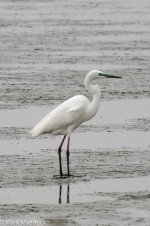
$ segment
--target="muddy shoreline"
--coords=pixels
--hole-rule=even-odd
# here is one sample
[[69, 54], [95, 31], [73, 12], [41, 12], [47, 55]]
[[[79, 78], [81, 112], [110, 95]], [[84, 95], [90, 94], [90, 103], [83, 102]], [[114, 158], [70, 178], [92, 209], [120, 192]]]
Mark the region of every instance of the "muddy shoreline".
[[[55, 1], [21, 0], [14, 1], [10, 0], [4, 1], [0, 0], [0, 119], [0, 225], [6, 226], [6, 220], [13, 219], [19, 220], [21, 226], [21, 220], [43, 220], [47, 226], [94, 225], [112, 226], [125, 225], [146, 226], [150, 225], [150, 219], [149, 215], [150, 207], [149, 194], [150, 166], [149, 168], [150, 157], [149, 153], [150, 149], [150, 89], [149, 64], [150, 58], [149, 43], [150, 7], [149, 0], [113, 1], [96, 0], [92, 1]], [[99, 83], [102, 90], [102, 99], [99, 112], [94, 119], [81, 126], [71, 137], [71, 172], [75, 177], [63, 179], [58, 179], [58, 159], [57, 150], [61, 137], [53, 137], [46, 134], [36, 139], [28, 139], [27, 133], [31, 127], [53, 108], [70, 97], [80, 93], [90, 97], [84, 89], [83, 84], [84, 77], [88, 71], [93, 69], [98, 69], [114, 75], [122, 76], [121, 80], [101, 79]], [[65, 151], [63, 151], [63, 169], [66, 173], [66, 160]]]

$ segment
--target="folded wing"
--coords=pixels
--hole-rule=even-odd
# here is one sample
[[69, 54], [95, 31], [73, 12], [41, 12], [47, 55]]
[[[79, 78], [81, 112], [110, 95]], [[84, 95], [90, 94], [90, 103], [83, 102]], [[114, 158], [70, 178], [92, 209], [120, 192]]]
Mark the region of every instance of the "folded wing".
[[86, 97], [81, 95], [77, 95], [69, 99], [57, 107], [53, 110], [40, 121], [29, 133], [31, 137], [35, 137], [43, 133], [62, 134], [67, 134], [69, 129], [73, 130], [81, 124], [84, 120], [84, 119], [86, 112], [87, 107], [89, 103], [89, 101]]

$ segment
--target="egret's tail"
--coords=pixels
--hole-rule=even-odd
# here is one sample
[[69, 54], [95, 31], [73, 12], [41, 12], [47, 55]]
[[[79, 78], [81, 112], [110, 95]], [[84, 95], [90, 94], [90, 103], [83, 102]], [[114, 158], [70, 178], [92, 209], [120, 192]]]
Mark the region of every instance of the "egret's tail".
[[28, 133], [28, 137], [30, 138], [34, 138], [38, 136], [39, 135], [39, 131], [36, 130], [36, 128], [31, 129]]

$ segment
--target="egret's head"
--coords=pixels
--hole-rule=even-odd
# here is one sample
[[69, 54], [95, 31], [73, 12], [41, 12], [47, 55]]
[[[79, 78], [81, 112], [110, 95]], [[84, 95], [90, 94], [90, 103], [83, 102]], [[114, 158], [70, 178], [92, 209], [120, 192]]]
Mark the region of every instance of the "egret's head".
[[93, 70], [89, 72], [86, 76], [84, 80], [84, 84], [86, 89], [91, 93], [96, 93], [96, 92], [100, 93], [100, 89], [98, 84], [92, 84], [92, 81], [96, 79], [101, 77], [112, 78], [122, 78], [119, 76], [115, 76], [107, 74], [99, 70]]

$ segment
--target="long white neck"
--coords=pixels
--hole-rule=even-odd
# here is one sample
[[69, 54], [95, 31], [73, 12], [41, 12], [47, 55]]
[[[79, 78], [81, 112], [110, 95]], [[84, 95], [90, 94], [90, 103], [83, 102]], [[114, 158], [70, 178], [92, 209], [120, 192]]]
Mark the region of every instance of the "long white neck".
[[88, 119], [92, 118], [97, 112], [99, 107], [100, 99], [101, 95], [101, 91], [99, 85], [97, 84], [92, 84], [92, 80], [95, 79], [95, 76], [91, 75], [92, 74], [87, 74], [87, 76], [85, 78], [84, 83], [85, 87], [88, 91], [91, 95], [92, 93], [93, 98], [88, 108]]

